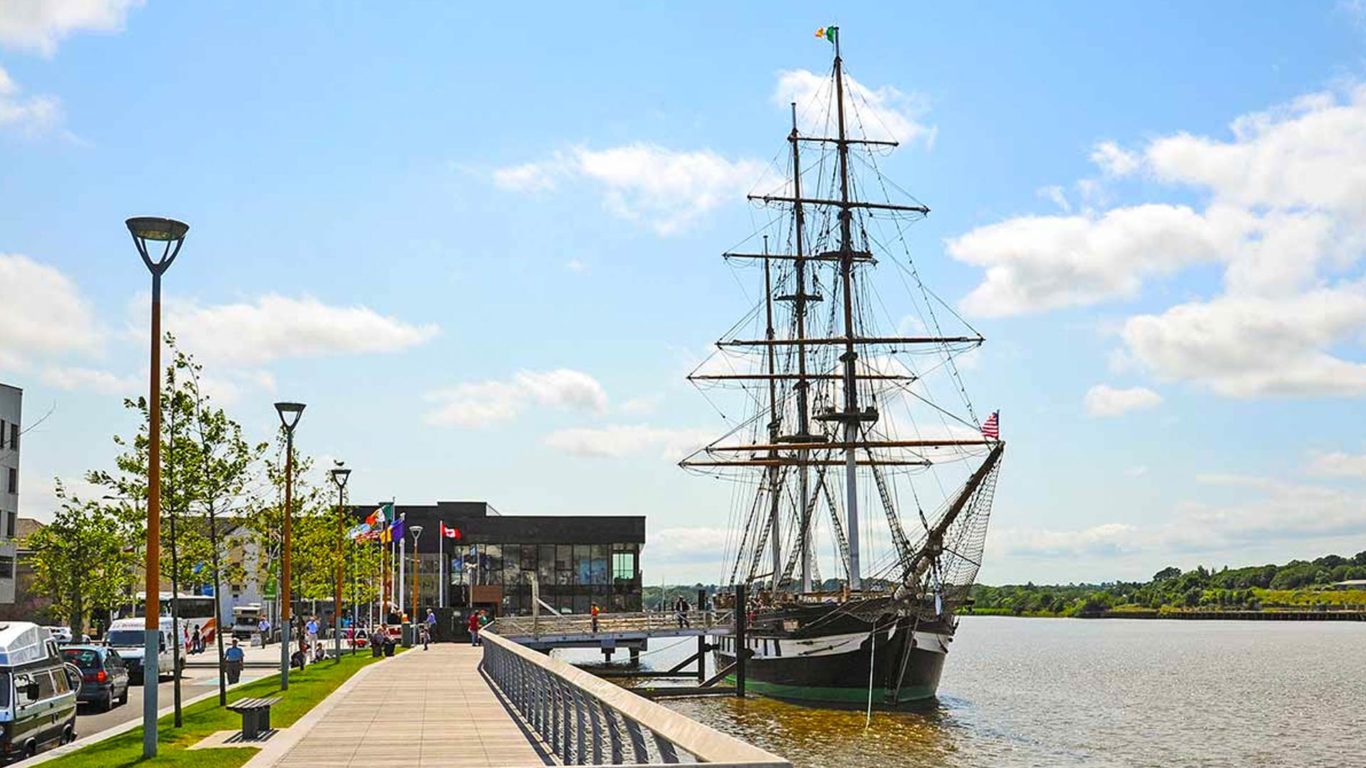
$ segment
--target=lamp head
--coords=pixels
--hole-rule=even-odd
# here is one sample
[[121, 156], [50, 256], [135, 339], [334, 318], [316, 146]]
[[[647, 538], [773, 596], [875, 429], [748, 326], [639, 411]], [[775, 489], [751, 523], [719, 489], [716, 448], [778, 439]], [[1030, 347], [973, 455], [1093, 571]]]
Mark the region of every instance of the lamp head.
[[[126, 220], [126, 225], [144, 262], [154, 275], [161, 275], [178, 255], [189, 225], [173, 219], [157, 217], [134, 217]], [[148, 249], [148, 242], [164, 243], [163, 252], [154, 260]]]
[[409, 530], [412, 532], [414, 539], [417, 539], [423, 531], [423, 526], [419, 525], [412, 525], [414, 526], [409, 526]]
[[305, 407], [304, 403], [288, 402], [278, 402], [274, 404], [283, 425], [288, 432], [292, 433], [300, 418]]
[[331, 470], [330, 473], [333, 481], [339, 489], [344, 489], [350, 474], [351, 470], [347, 468], [338, 467]]
[[183, 240], [188, 230], [188, 224], [172, 219], [157, 217], [134, 217], [126, 220], [126, 225], [135, 239], [163, 242]]

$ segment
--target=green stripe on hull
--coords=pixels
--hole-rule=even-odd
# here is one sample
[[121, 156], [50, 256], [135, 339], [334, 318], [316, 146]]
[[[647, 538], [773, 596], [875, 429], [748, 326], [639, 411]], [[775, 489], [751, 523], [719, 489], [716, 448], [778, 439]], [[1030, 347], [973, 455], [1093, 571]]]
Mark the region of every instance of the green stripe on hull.
[[[869, 695], [868, 689], [835, 687], [801, 686], [771, 683], [746, 678], [746, 689], [774, 698], [807, 701], [851, 703], [867, 703]], [[935, 690], [925, 687], [906, 686], [899, 691], [898, 703], [908, 703], [933, 699], [936, 694]], [[887, 688], [875, 687], [872, 692], [874, 705], [887, 701]], [[732, 675], [725, 678], [728, 683], [734, 684], [736, 678]]]

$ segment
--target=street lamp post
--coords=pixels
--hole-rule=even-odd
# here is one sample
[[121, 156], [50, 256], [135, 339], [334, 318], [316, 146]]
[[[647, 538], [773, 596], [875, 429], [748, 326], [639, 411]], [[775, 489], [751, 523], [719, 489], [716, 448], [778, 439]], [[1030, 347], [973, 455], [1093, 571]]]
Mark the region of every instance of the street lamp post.
[[338, 492], [338, 525], [337, 548], [336, 581], [334, 599], [334, 649], [335, 661], [339, 664], [341, 653], [341, 608], [344, 566], [345, 529], [344, 492], [351, 470], [343, 467], [343, 462], [337, 462], [337, 467], [331, 470], [330, 474]]
[[[161, 412], [160, 404], [161, 300], [161, 278], [181, 250], [189, 225], [171, 219], [152, 217], [133, 217], [125, 221], [141, 258], [152, 275], [148, 446], [149, 450], [148, 463], [147, 551], [145, 585], [144, 659], [143, 758], [151, 758], [157, 756], [157, 684], [160, 672], [157, 662], [159, 650], [159, 595], [160, 461]], [[161, 254], [154, 257], [149, 248], [149, 243], [163, 243]]]
[[305, 407], [303, 403], [277, 402], [275, 406], [286, 434], [286, 451], [282, 553], [282, 574], [279, 592], [281, 596], [281, 663], [280, 684], [281, 690], [287, 690], [288, 686], [291, 634], [290, 620], [291, 614], [291, 535], [293, 464], [293, 433]]
[[424, 528], [419, 525], [413, 525], [410, 528], [414, 542], [413, 585], [412, 613], [413, 621], [413, 630], [415, 633], [419, 618], [419, 575], [420, 557], [418, 551], [418, 540]]

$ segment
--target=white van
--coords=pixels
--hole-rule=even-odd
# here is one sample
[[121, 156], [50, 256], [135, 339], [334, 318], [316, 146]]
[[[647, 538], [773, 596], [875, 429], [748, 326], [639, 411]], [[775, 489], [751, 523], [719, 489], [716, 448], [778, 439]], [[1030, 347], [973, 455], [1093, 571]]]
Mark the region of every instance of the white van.
[[46, 746], [74, 740], [79, 671], [69, 672], [46, 629], [28, 622], [0, 623], [0, 757], [32, 755]]
[[[132, 682], [140, 684], [143, 680], [145, 641], [145, 620], [141, 618], [116, 619], [111, 624], [105, 636], [105, 645], [115, 649], [125, 662]], [[157, 661], [159, 676], [170, 676], [173, 663], [173, 639], [174, 625], [171, 617], [162, 617], [159, 621], [160, 646]], [[185, 662], [184, 652], [182, 647], [181, 672]]]

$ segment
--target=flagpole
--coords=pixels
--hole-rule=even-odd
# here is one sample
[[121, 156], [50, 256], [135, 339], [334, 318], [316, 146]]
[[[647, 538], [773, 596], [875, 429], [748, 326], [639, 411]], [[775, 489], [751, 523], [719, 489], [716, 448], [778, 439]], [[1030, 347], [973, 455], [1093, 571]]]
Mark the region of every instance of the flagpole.
[[445, 603], [444, 596], [445, 590], [444, 567], [444, 549], [445, 529], [444, 522], [439, 522], [438, 535], [438, 607], [445, 608]]
[[406, 524], [403, 530], [404, 534], [398, 543], [399, 567], [399, 576], [397, 584], [395, 586], [395, 595], [397, 599], [399, 617], [401, 622], [405, 613], [404, 586], [406, 583]]

